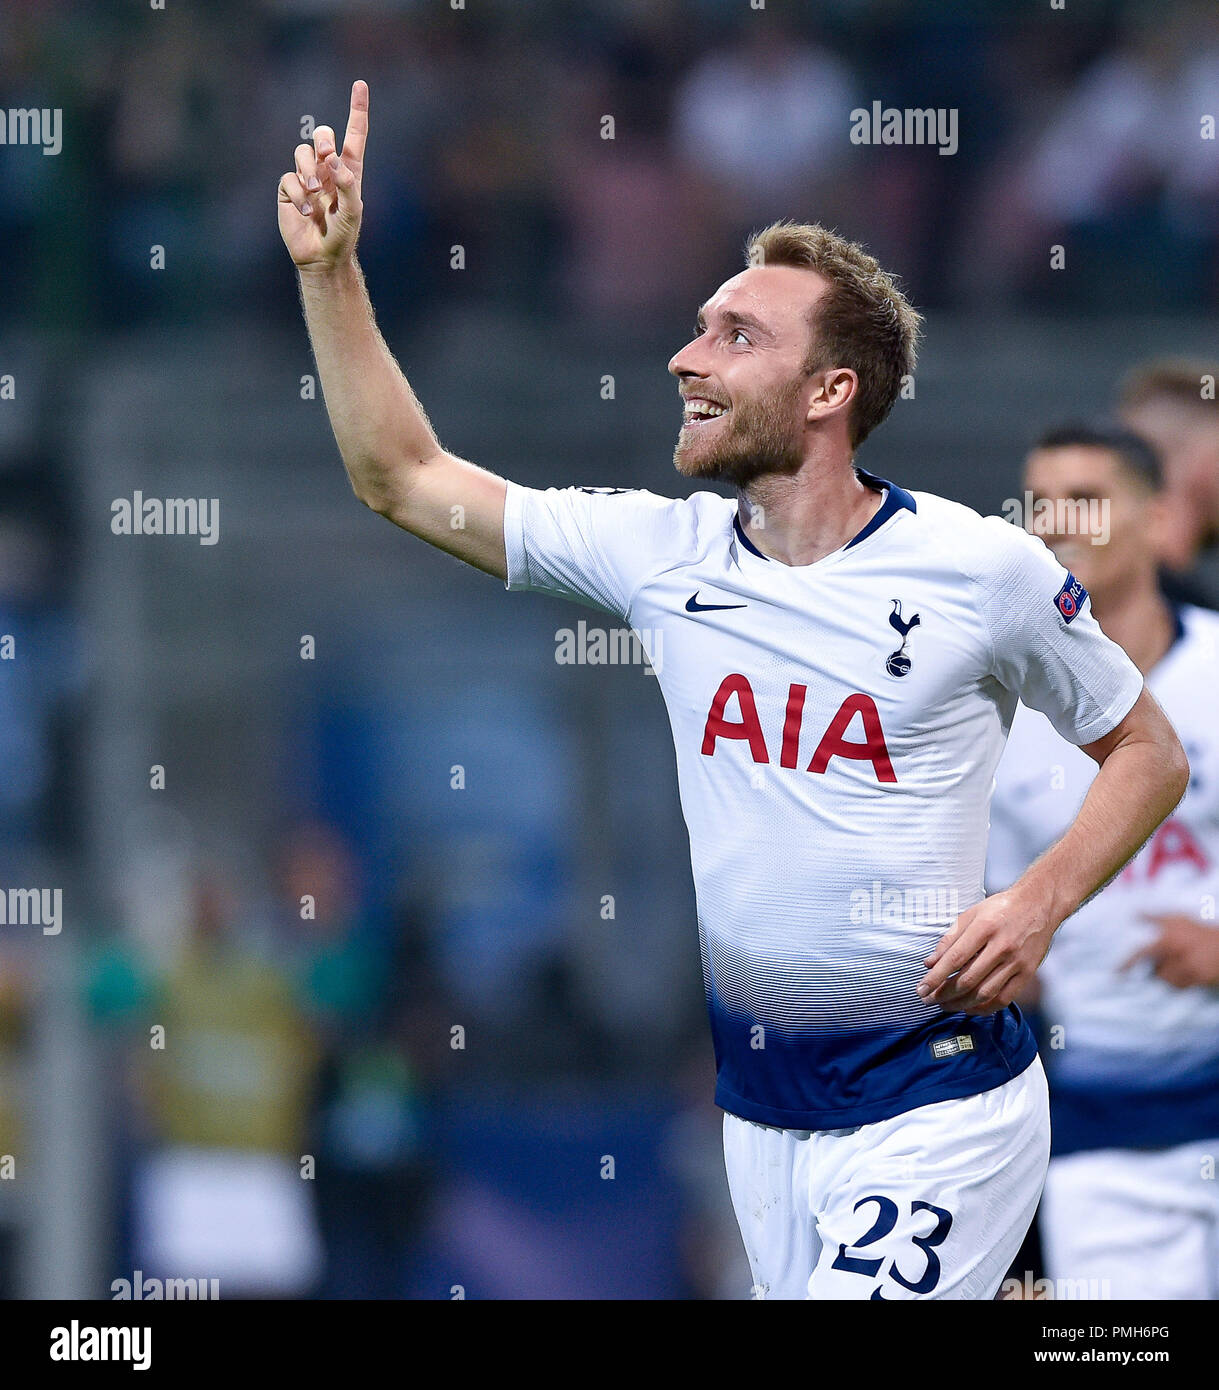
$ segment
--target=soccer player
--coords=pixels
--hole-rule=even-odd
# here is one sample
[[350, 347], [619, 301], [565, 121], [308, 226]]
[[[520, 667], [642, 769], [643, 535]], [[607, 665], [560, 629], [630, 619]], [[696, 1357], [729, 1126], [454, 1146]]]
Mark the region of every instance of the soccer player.
[[[1053, 1149], [1039, 1223], [1049, 1276], [1077, 1297], [1212, 1299], [1219, 1297], [1219, 1186], [1213, 1170], [1219, 1150], [1219, 934], [1214, 915], [1219, 886], [1219, 742], [1212, 711], [1219, 680], [1219, 614], [1166, 601], [1157, 586], [1157, 561], [1173, 519], [1156, 454], [1141, 438], [1123, 429], [1070, 427], [1047, 434], [1028, 458], [1025, 484], [1048, 522], [1047, 543], [1088, 589], [1097, 620], [1135, 662], [1183, 740], [1193, 772], [1184, 800], [1118, 876], [1063, 924], [1040, 971], [1051, 1094]], [[1021, 705], [996, 777], [988, 871], [992, 891], [1017, 880], [1072, 822], [1095, 780], [1095, 764], [1061, 738], [1042, 714]], [[1094, 537], [1073, 523], [1093, 499], [1109, 502], [1108, 524]]]
[[[1048, 1163], [1048, 1100], [1034, 1041], [1012, 998], [1031, 981], [1058, 925], [1127, 861], [1178, 801], [1189, 773], [1181, 747], [1132, 662], [1099, 631], [1083, 590], [1039, 541], [999, 519], [876, 478], [853, 465], [856, 448], [889, 411], [913, 365], [919, 320], [892, 280], [864, 250], [817, 226], [775, 225], [753, 239], [748, 264], [703, 304], [694, 337], [669, 363], [685, 407], [674, 460], [682, 476], [731, 484], [735, 498], [704, 490], [678, 501], [635, 490], [519, 487], [444, 451], [376, 328], [355, 257], [368, 112], [367, 86], [356, 82], [343, 147], [321, 126], [279, 183], [279, 228], [294, 261], [332, 425], [357, 497], [401, 527], [507, 583], [599, 606], [664, 648], [658, 676], [670, 714], [691, 851], [730, 1187], [759, 1296], [781, 1298], [991, 1298], [1030, 1223]], [[1095, 760], [1100, 770], [1075, 823], [1007, 892], [982, 900], [987, 811], [995, 765], [1020, 696]]]

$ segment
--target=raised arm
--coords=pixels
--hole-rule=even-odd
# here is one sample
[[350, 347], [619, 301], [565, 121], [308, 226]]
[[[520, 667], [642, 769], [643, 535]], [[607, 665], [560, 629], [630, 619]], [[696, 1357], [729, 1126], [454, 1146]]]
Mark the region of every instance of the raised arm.
[[278, 186], [279, 231], [297, 268], [306, 321], [334, 434], [356, 496], [373, 510], [426, 541], [501, 579], [507, 577], [504, 538], [505, 481], [444, 450], [406, 379], [379, 332], [355, 253], [362, 214], [362, 173], [368, 126], [369, 92], [363, 81], [353, 83], [349, 120], [341, 153], [336, 151], [334, 130], [319, 125], [312, 142], [297, 146], [294, 170], [283, 175]]

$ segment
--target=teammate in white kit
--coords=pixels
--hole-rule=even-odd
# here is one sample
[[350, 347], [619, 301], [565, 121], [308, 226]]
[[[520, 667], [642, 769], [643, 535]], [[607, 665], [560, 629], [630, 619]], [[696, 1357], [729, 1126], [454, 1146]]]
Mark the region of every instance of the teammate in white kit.
[[[357, 496], [398, 525], [508, 583], [597, 605], [664, 646], [660, 681], [670, 715], [692, 855], [730, 1185], [760, 1297], [992, 1298], [1031, 1219], [1049, 1154], [1046, 1086], [1031, 1034], [1011, 999], [1032, 980], [1057, 925], [1124, 864], [1181, 796], [1188, 772], [1182, 749], [1135, 668], [1089, 616], [1086, 595], [1037, 539], [939, 498], [909, 492], [852, 467], [856, 446], [888, 413], [913, 365], [919, 320], [894, 283], [862, 249], [817, 226], [776, 226], [754, 239], [749, 264], [704, 304], [695, 338], [669, 363], [686, 406], [674, 462], [683, 475], [733, 484], [735, 499], [704, 491], [679, 501], [634, 491], [520, 488], [444, 451], [377, 331], [355, 258], [368, 90], [357, 82], [342, 155], [323, 126], [279, 184], [280, 229], [295, 263], [331, 421]], [[1085, 806], [1059, 842], [1007, 892], [982, 901], [987, 809], [994, 772], [1018, 696], [1038, 708], [1101, 765]]]
[[[1048, 533], [1047, 542], [1089, 589], [1098, 620], [1135, 661], [1184, 743], [1193, 772], [1185, 798], [1118, 877], [1063, 924], [1040, 971], [1050, 1077], [1054, 1148], [1039, 1221], [1049, 1276], [1075, 1297], [1214, 1299], [1219, 1297], [1219, 1050], [1219, 743], [1213, 710], [1219, 681], [1219, 615], [1198, 607], [1173, 605], [1158, 592], [1157, 560], [1170, 516], [1155, 453], [1129, 432], [1084, 427], [1055, 430], [1030, 454], [1025, 485], [1041, 505], [1054, 504], [1064, 522], [1082, 513], [1062, 506], [1070, 500], [1109, 500], [1108, 540], [1100, 545], [1074, 528]], [[1095, 775], [1095, 765], [1063, 741], [1041, 714], [1020, 706], [998, 771], [987, 878], [991, 889], [1006, 887], [1069, 826]]]

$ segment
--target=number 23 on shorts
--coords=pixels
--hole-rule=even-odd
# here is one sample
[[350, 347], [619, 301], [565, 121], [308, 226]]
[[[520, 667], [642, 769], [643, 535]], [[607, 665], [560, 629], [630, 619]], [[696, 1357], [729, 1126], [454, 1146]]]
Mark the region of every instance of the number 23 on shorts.
[[[877, 1208], [875, 1218], [869, 1229], [851, 1244], [840, 1243], [831, 1269], [875, 1280], [887, 1259], [890, 1265], [884, 1276], [917, 1296], [930, 1295], [938, 1285], [942, 1271], [937, 1249], [948, 1238], [954, 1217], [947, 1210], [928, 1202], [916, 1200], [909, 1203], [909, 1214], [914, 1219], [927, 1212], [935, 1221], [929, 1233], [909, 1236], [910, 1253], [907, 1259], [902, 1253], [875, 1255], [867, 1254], [869, 1247], [875, 1247], [892, 1234], [903, 1214], [898, 1203], [884, 1195], [872, 1195], [861, 1198], [853, 1207], [856, 1213], [872, 1204]], [[880, 1283], [871, 1294], [872, 1299], [885, 1299]]]

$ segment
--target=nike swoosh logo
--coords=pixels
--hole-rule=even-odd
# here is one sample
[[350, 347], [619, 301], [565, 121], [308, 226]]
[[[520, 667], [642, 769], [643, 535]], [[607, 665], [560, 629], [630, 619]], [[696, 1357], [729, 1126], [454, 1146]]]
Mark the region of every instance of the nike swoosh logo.
[[698, 590], [686, 601], [685, 608], [687, 612], [721, 611], [745, 608], [745, 604], [734, 605], [714, 604], [705, 604], [698, 602]]

